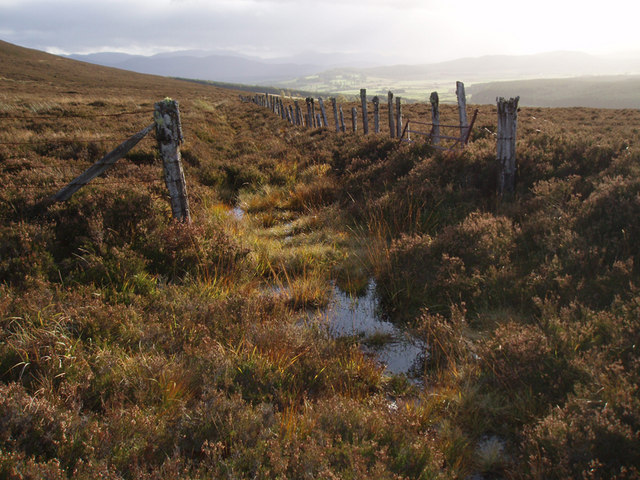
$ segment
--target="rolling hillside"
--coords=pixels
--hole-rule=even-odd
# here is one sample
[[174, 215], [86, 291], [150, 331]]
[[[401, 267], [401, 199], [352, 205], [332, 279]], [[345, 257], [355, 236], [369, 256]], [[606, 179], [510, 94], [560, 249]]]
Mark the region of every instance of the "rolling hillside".
[[494, 104], [496, 97], [511, 97], [520, 96], [520, 104], [524, 106], [614, 108], [620, 109], [629, 108], [640, 109], [640, 76], [603, 76], [601, 77], [583, 77], [563, 79], [545, 79], [484, 83], [474, 84], [467, 89], [471, 103], [480, 104]]

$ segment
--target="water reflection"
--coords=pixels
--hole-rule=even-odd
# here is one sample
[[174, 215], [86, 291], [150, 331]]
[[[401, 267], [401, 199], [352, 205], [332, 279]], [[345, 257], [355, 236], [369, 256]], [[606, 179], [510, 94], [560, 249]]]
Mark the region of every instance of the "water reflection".
[[375, 283], [372, 279], [367, 286], [365, 295], [358, 298], [349, 295], [338, 288], [334, 287], [331, 301], [329, 305], [320, 315], [327, 321], [329, 330], [334, 337], [351, 336], [358, 337], [363, 349], [374, 356], [378, 361], [385, 365], [387, 372], [394, 374], [406, 374], [410, 377], [416, 376], [420, 369], [420, 364], [426, 349], [424, 343], [398, 328], [392, 323], [383, 319], [380, 314], [378, 300], [375, 294]]

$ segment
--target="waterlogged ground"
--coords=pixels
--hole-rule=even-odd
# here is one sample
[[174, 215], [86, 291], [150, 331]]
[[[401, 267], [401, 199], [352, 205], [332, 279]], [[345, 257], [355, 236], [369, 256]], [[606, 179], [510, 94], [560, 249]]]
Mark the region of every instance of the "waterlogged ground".
[[359, 341], [364, 350], [385, 366], [387, 372], [393, 374], [405, 374], [410, 378], [417, 379], [419, 374], [426, 349], [426, 345], [389, 321], [384, 319], [376, 293], [376, 286], [374, 281], [370, 280], [364, 295], [359, 297], [351, 295], [334, 286], [329, 304], [324, 310], [311, 314], [311, 320], [322, 322], [334, 337], [353, 337]]

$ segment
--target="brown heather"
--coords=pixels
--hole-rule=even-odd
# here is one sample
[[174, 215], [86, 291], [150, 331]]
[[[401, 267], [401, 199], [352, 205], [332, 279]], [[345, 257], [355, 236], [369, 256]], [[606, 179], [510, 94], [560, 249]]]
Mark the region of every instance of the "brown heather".
[[[514, 195], [497, 199], [495, 152], [496, 108], [483, 105], [466, 151], [441, 154], [422, 143], [400, 144], [386, 138], [293, 128], [229, 90], [81, 64], [0, 42], [3, 70], [0, 79], [0, 331], [0, 479], [439, 478], [638, 479], [640, 459], [640, 246], [640, 111], [524, 108], [519, 112], [518, 181]], [[389, 375], [359, 348], [359, 338], [332, 338], [323, 326], [301, 322], [301, 311], [326, 305], [333, 281], [354, 294], [363, 291], [369, 277], [375, 278], [383, 312], [428, 344], [419, 386], [398, 375]], [[69, 202], [45, 207], [41, 202], [122, 140], [151, 123], [153, 103], [168, 96], [179, 99], [186, 139], [182, 151], [194, 222], [189, 226], [172, 223], [153, 138], [146, 139], [104, 176], [75, 194]], [[405, 105], [406, 117], [428, 119], [428, 105]], [[442, 106], [443, 122], [456, 122], [455, 108]], [[247, 213], [238, 221], [229, 208], [236, 202]]]

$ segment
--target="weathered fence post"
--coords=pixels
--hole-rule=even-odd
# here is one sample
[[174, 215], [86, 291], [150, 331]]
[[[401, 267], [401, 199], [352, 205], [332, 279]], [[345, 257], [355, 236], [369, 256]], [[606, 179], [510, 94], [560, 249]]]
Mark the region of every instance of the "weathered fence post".
[[302, 112], [297, 100], [294, 101], [295, 109], [295, 121], [297, 126], [301, 126], [302, 124]]
[[403, 129], [402, 122], [403, 124], [402, 114], [401, 97], [396, 97], [396, 117], [397, 133], [397, 137], [400, 139], [402, 136], [402, 127]]
[[464, 85], [462, 82], [458, 81], [456, 83], [456, 91], [459, 111], [460, 127], [460, 134], [461, 142], [463, 138], [464, 139], [468, 129], [468, 122], [466, 108], [466, 97]]
[[364, 135], [367, 135], [369, 131], [368, 124], [367, 101], [366, 93], [366, 89], [361, 89], [360, 92], [363, 120], [363, 131]]
[[315, 104], [315, 100], [312, 98], [310, 98], [311, 112], [311, 117], [312, 125], [313, 127], [317, 127], [319, 126], [316, 122]]
[[353, 133], [356, 133], [357, 131], [357, 111], [356, 107], [353, 107], [352, 110], [352, 127]]
[[378, 96], [374, 96], [372, 100], [374, 107], [374, 131], [376, 134], [380, 133], [379, 116], [379, 100]]
[[341, 129], [342, 133], [346, 132], [346, 128], [343, 110], [341, 105], [339, 108], [340, 119]]
[[498, 193], [501, 195], [506, 192], [511, 193], [515, 190], [515, 180], [517, 168], [516, 157], [517, 114], [519, 97], [511, 98], [508, 101], [501, 97], [496, 99], [497, 103], [498, 113], [497, 144], [497, 158], [499, 166]]
[[306, 124], [309, 129], [313, 126], [313, 122], [311, 106], [311, 99], [308, 97], [305, 99], [307, 107], [307, 111], [306, 120], [307, 118]]
[[335, 127], [337, 133], [340, 132], [339, 120], [338, 117], [337, 102], [335, 97], [332, 97], [331, 99], [333, 111]]
[[394, 119], [393, 98], [393, 94], [390, 90], [388, 93], [388, 109], [390, 137], [393, 138], [395, 137], [395, 126]]
[[158, 145], [163, 161], [165, 180], [170, 196], [172, 213], [174, 218], [180, 221], [190, 223], [191, 220], [184, 173], [181, 161], [180, 145], [183, 141], [183, 136], [180, 118], [178, 101], [167, 99], [155, 104], [154, 118], [156, 127], [156, 134]]
[[316, 123], [315, 124], [317, 128], [321, 128], [322, 126], [322, 120], [321, 115], [320, 113], [316, 113], [315, 120]]
[[322, 120], [323, 124], [322, 126], [325, 128], [329, 127], [328, 126], [328, 121], [325, 108], [323, 99], [319, 96], [318, 101], [321, 111]]
[[431, 110], [431, 121], [432, 125], [431, 134], [431, 141], [433, 145], [438, 145], [440, 142], [440, 126], [439, 103], [439, 98], [437, 92], [432, 92], [430, 96]]

